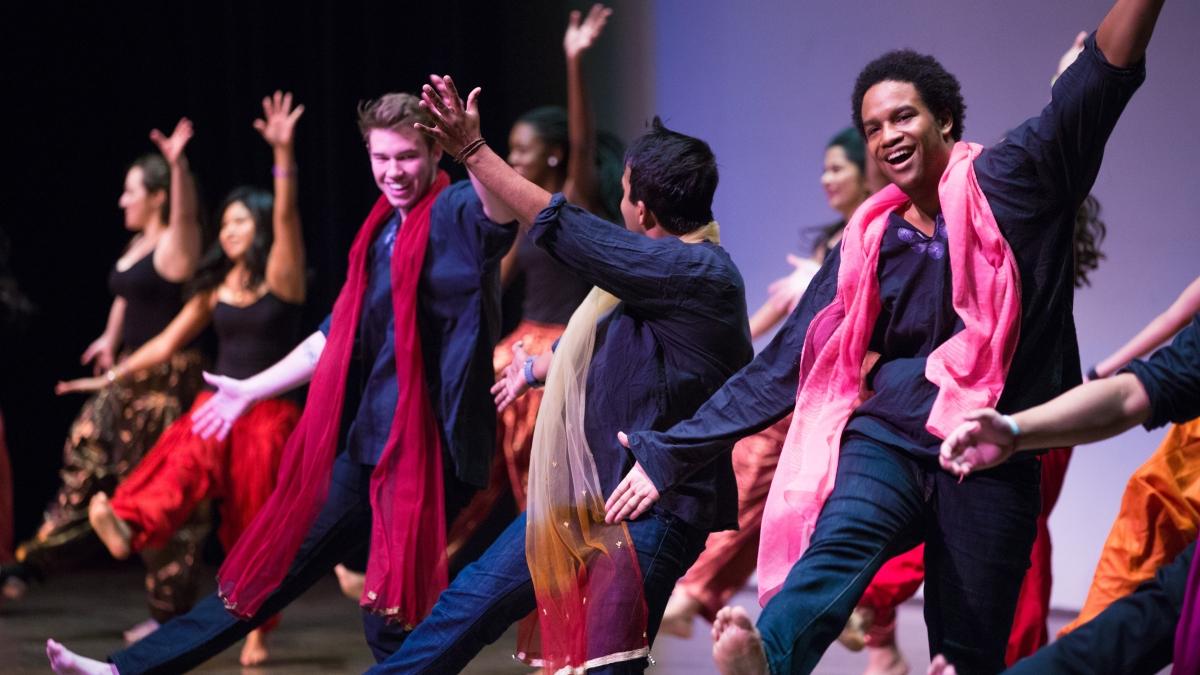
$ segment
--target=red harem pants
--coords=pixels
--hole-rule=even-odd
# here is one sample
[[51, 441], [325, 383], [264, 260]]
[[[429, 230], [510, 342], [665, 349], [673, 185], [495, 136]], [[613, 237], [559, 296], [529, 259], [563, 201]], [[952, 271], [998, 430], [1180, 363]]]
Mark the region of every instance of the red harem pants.
[[[1033, 652], [1048, 642], [1047, 622], [1051, 584], [1051, 545], [1047, 523], [1048, 517], [1060, 494], [1072, 448], [1051, 450], [1042, 455], [1041, 491], [1042, 507], [1037, 522], [1037, 533], [1031, 553], [1031, 564], [1022, 584], [1007, 648], [1006, 661], [1009, 666]], [[867, 640], [869, 646], [887, 646], [895, 643], [895, 608], [915, 594], [924, 579], [923, 544], [890, 560], [880, 569], [860, 601], [858, 606], [872, 609], [874, 616]]]
[[111, 502], [115, 514], [128, 523], [133, 531], [132, 546], [135, 550], [162, 545], [187, 519], [199, 503], [212, 498], [221, 500], [221, 524], [217, 535], [227, 551], [231, 548], [273, 491], [285, 442], [298, 421], [301, 409], [293, 402], [285, 399], [271, 399], [255, 403], [234, 424], [225, 440], [203, 439], [192, 432], [192, 413], [213, 395], [206, 391], [198, 395], [191, 410], [172, 424], [124, 482], [116, 489]]

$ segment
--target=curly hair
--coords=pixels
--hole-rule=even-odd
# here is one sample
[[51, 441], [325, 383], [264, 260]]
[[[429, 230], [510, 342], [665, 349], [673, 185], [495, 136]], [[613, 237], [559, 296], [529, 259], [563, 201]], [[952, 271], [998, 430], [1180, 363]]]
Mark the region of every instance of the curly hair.
[[1089, 273], [1097, 269], [1100, 262], [1106, 258], [1100, 247], [1106, 236], [1107, 228], [1105, 223], [1100, 217], [1101, 205], [1095, 197], [1089, 194], [1081, 204], [1075, 216], [1074, 239], [1074, 284], [1076, 288], [1090, 287]]
[[905, 49], [888, 52], [872, 61], [861, 71], [857, 78], [852, 95], [852, 114], [855, 127], [863, 134], [862, 104], [865, 93], [875, 84], [885, 81], [907, 82], [912, 84], [923, 101], [937, 119], [943, 120], [949, 117], [952, 121], [951, 135], [955, 142], [962, 139], [966, 107], [957, 78], [951, 74], [933, 57]]

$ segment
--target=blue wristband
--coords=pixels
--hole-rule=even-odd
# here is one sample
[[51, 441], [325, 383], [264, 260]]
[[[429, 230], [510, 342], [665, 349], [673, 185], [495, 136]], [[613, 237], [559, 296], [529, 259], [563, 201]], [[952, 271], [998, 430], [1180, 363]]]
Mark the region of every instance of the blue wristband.
[[523, 368], [523, 372], [526, 383], [528, 386], [535, 388], [541, 387], [544, 383], [543, 381], [537, 379], [533, 371], [533, 366], [535, 361], [535, 357], [528, 357], [524, 363]]

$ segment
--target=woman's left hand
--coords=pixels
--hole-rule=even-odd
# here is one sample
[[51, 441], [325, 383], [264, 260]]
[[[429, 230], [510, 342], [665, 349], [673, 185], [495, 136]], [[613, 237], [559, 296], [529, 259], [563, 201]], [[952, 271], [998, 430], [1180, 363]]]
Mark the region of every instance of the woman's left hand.
[[421, 106], [429, 112], [434, 119], [434, 128], [419, 124], [413, 125], [419, 130], [435, 139], [451, 156], [456, 156], [467, 146], [481, 137], [477, 101], [482, 89], [477, 87], [470, 92], [464, 105], [451, 77], [431, 75], [431, 84], [423, 85]]

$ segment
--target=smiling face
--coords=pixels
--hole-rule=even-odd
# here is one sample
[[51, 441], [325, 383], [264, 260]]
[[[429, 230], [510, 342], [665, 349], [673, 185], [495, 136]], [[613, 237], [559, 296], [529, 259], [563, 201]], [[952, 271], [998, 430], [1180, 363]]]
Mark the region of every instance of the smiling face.
[[426, 194], [436, 175], [438, 162], [442, 154], [441, 146], [428, 144], [421, 134], [414, 129], [401, 127], [397, 129], [370, 129], [367, 144], [373, 174], [377, 187], [392, 206], [405, 214]]
[[252, 212], [240, 201], [235, 201], [227, 206], [222, 216], [219, 234], [219, 242], [223, 252], [231, 261], [238, 262], [243, 258], [253, 243], [256, 232], [256, 225]]
[[562, 166], [562, 152], [560, 148], [549, 146], [538, 134], [533, 125], [525, 122], [516, 122], [510, 131], [507, 161], [521, 176], [547, 190], [555, 188], [554, 183], [557, 171], [551, 165], [551, 161], [556, 166]]
[[869, 87], [863, 98], [861, 112], [869, 156], [875, 159], [885, 179], [895, 184], [911, 197], [919, 197], [936, 193], [938, 183], [948, 163], [953, 141], [951, 134], [952, 121], [948, 114], [944, 120], [939, 120], [927, 106], [911, 83], [886, 80]]
[[844, 215], [851, 213], [865, 200], [868, 195], [865, 178], [856, 164], [849, 160], [843, 147], [839, 145], [831, 145], [825, 152], [823, 172], [821, 176], [821, 183], [826, 195], [830, 207]]
[[165, 191], [152, 192], [146, 189], [143, 168], [134, 165], [127, 173], [118, 204], [124, 213], [125, 227], [131, 231], [139, 232], [145, 229], [148, 223], [161, 211], [165, 197]]

